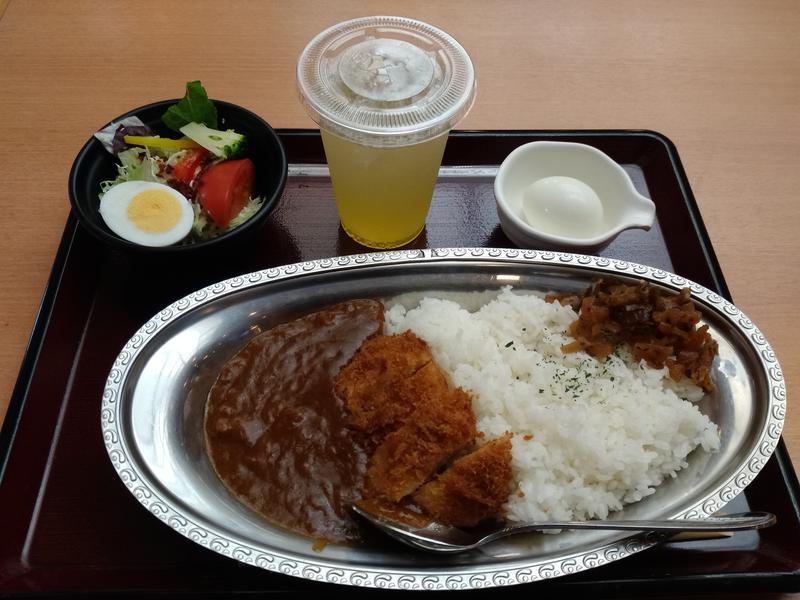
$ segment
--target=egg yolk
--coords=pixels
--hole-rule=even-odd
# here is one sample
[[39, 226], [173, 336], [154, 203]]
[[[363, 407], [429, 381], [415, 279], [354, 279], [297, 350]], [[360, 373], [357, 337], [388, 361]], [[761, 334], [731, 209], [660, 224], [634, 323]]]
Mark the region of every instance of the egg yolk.
[[130, 221], [141, 230], [154, 233], [167, 231], [173, 228], [179, 222], [181, 215], [181, 207], [177, 199], [169, 193], [162, 190], [149, 189], [136, 194], [128, 205], [127, 214]]

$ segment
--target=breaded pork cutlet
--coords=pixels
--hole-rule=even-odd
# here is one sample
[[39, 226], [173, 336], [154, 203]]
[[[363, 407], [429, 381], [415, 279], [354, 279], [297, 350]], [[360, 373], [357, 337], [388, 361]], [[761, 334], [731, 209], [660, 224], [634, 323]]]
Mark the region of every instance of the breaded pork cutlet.
[[448, 390], [445, 376], [435, 365], [428, 345], [410, 331], [397, 335], [378, 335], [367, 340], [347, 365], [340, 371], [335, 380], [335, 393], [343, 400], [348, 411], [349, 426], [366, 434], [385, 432], [399, 427], [419, 404], [426, 401], [431, 396], [436, 396]]
[[406, 423], [387, 435], [372, 455], [367, 466], [366, 483], [368, 494], [397, 502], [412, 493], [429, 479], [447, 459], [470, 444], [477, 434], [475, 417], [470, 396], [460, 388], [446, 391], [436, 398], [431, 398], [416, 409]]
[[472, 453], [460, 458], [434, 480], [422, 486], [412, 497], [413, 501], [435, 520], [459, 527], [467, 527], [476, 525], [484, 519], [497, 515], [508, 498], [512, 479], [511, 463], [512, 453], [511, 434], [490, 441]]

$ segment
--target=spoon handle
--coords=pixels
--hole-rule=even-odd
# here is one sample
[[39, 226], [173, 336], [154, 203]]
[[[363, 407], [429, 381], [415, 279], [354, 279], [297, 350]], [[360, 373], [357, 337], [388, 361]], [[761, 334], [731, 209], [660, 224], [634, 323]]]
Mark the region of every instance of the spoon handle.
[[702, 519], [647, 520], [616, 521], [612, 520], [577, 521], [553, 521], [512, 525], [492, 533], [481, 540], [482, 543], [508, 535], [519, 533], [539, 531], [547, 529], [575, 529], [620, 530], [675, 532], [697, 531], [702, 532], [715, 531], [736, 531], [758, 529], [770, 526], [775, 522], [775, 515], [765, 512], [749, 512]]

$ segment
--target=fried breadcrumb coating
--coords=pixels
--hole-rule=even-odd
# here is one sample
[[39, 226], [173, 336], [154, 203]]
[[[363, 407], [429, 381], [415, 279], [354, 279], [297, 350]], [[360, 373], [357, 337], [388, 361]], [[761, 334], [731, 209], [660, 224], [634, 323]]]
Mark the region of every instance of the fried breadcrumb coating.
[[450, 467], [435, 479], [421, 487], [413, 496], [413, 500], [429, 515], [438, 521], [460, 527], [476, 526], [480, 521], [499, 514], [508, 498], [512, 481], [511, 460], [511, 434], [491, 440], [474, 452], [456, 460]]

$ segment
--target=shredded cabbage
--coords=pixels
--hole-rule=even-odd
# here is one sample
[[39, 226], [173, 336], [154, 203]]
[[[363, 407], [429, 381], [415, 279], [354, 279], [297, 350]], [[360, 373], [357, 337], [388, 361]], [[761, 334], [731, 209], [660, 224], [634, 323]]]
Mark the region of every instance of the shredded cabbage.
[[117, 165], [118, 174], [116, 178], [112, 180], [107, 180], [100, 183], [101, 191], [100, 198], [111, 188], [120, 183], [128, 181], [151, 181], [161, 183], [166, 183], [166, 179], [158, 175], [159, 169], [159, 159], [152, 156], [147, 148], [133, 147], [120, 152], [117, 156], [121, 164]]
[[184, 149], [182, 150], [173, 151], [173, 152], [167, 156], [166, 164], [173, 167], [183, 159], [190, 150]]
[[192, 203], [194, 214], [194, 220], [192, 228], [191, 240], [187, 237], [187, 241], [203, 241], [215, 238], [236, 228], [248, 220], [260, 209], [264, 202], [264, 197], [251, 198], [251, 197], [236, 217], [234, 217], [226, 228], [222, 228], [216, 225], [208, 214], [202, 208], [198, 203]]

